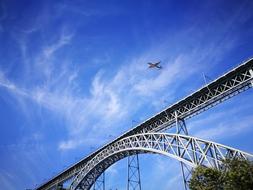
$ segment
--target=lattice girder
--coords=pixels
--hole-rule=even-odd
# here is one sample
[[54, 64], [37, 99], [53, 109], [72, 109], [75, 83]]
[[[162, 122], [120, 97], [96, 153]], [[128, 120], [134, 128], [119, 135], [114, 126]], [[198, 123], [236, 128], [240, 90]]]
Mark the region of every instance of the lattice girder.
[[171, 157], [180, 161], [192, 167], [196, 167], [198, 165], [220, 169], [220, 166], [223, 159], [228, 158], [233, 158], [235, 157], [245, 159], [253, 159], [253, 155], [241, 151], [233, 148], [210, 141], [208, 141], [194, 137], [183, 135], [178, 134], [160, 133], [148, 133], [144, 134], [140, 134], [127, 137], [116, 142], [110, 146], [99, 153], [85, 165], [79, 173], [74, 179], [70, 187], [71, 190], [79, 189], [83, 189], [85, 190], [90, 188], [98, 176], [106, 169], [114, 163], [130, 155], [144, 153], [153, 153], [162, 154]]

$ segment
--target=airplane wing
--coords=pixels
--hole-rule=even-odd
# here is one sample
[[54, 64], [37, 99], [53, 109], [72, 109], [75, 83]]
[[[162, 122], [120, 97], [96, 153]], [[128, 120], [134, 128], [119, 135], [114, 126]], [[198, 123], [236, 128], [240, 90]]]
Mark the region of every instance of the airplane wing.
[[160, 64], [160, 61], [156, 63], [153, 65], [158, 66]]

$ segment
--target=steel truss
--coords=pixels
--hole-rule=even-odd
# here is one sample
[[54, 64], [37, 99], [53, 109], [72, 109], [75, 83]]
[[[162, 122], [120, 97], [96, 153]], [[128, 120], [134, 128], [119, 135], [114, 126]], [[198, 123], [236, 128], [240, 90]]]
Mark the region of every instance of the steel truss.
[[182, 171], [183, 179], [184, 189], [187, 190], [189, 189], [189, 183], [193, 169], [191, 166], [189, 166], [186, 164], [182, 162], [180, 162], [181, 169]]
[[239, 66], [206, 85], [202, 88], [193, 93], [185, 98], [170, 106], [135, 127], [101, 148], [86, 157], [79, 162], [71, 166], [67, 169], [54, 177], [45, 183], [39, 186], [36, 190], [47, 190], [71, 178], [79, 173], [87, 163], [91, 161], [95, 157], [99, 154], [118, 141], [122, 139], [136, 134], [162, 131], [166, 129], [171, 128], [176, 126], [176, 118], [178, 117], [185, 120], [194, 116], [224, 101], [248, 89], [253, 86], [253, 57]]
[[171, 157], [188, 165], [192, 167], [196, 167], [198, 165], [220, 169], [222, 160], [226, 158], [232, 158], [253, 159], [253, 155], [247, 153], [230, 147], [213, 142], [185, 135], [164, 133], [147, 133], [145, 134], [140, 134], [127, 137], [118, 141], [107, 147], [107, 148], [100, 152], [87, 163], [78, 174], [71, 183], [70, 190], [74, 190], [78, 189], [87, 190], [91, 187], [95, 180], [103, 171], [114, 163], [121, 159], [130, 155], [144, 153], [153, 153], [162, 154]]
[[[128, 173], [127, 178], [127, 190], [141, 190], [141, 181], [140, 174], [139, 157], [137, 153], [136, 155], [132, 155], [127, 158], [128, 161], [127, 164], [128, 169], [127, 167]], [[134, 127], [133, 123], [137, 121], [133, 120], [132, 120], [132, 127]]]
[[[191, 176], [192, 170], [192, 168], [191, 168], [185, 164], [181, 161], [180, 162], [181, 170], [183, 179], [184, 189], [187, 190], [189, 189], [188, 181], [189, 181]], [[176, 133], [179, 134], [188, 135], [188, 132], [185, 121], [184, 119], [181, 119], [177, 117], [177, 113], [175, 111], [176, 119]], [[179, 155], [180, 153], [180, 148], [177, 149], [178, 153]]]
[[132, 155], [128, 157], [128, 177], [127, 190], [141, 190], [141, 181], [140, 176], [139, 159], [138, 154], [134, 155]]

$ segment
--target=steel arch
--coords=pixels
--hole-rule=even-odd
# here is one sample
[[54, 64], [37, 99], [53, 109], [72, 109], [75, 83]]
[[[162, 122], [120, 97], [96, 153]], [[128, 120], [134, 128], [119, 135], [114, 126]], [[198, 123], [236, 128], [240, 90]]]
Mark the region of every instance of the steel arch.
[[226, 158], [232, 158], [236, 157], [244, 159], [252, 159], [253, 155], [247, 153], [224, 145], [194, 137], [189, 136], [185, 135], [165, 133], [145, 133], [127, 137], [116, 142], [106, 148], [91, 159], [74, 178], [70, 186], [70, 190], [83, 189], [89, 189], [99, 175], [111, 165], [119, 160], [131, 155], [139, 153], [153, 153], [162, 154], [178, 160], [183, 162], [188, 165], [194, 167], [198, 165], [201, 165], [209, 167], [213, 167], [219, 169], [222, 160]]

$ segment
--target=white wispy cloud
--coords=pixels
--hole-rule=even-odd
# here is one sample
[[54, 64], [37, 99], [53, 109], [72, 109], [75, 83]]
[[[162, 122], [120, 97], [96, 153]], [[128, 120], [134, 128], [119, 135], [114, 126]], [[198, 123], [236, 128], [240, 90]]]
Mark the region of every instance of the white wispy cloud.
[[[197, 46], [187, 52], [176, 55], [170, 55], [167, 51], [168, 44], [166, 43], [137, 56], [129, 58], [119, 68], [112, 76], [110, 70], [98, 70], [92, 80], [91, 84], [85, 94], [79, 92], [84, 92], [80, 81], [79, 66], [71, 67], [71, 60], [65, 60], [60, 64], [56, 64], [56, 53], [71, 43], [75, 35], [62, 30], [57, 40], [42, 47], [40, 51], [31, 58], [26, 55], [27, 53], [26, 43], [20, 43], [24, 63], [27, 63], [26, 70], [30, 70], [31, 75], [27, 75], [24, 81], [29, 84], [22, 84], [22, 82], [9, 80], [8, 74], [0, 73], [0, 85], [8, 89], [20, 103], [22, 99], [29, 99], [35, 102], [40, 106], [60, 115], [66, 120], [66, 126], [68, 133], [68, 138], [59, 142], [59, 149], [62, 150], [72, 149], [85, 144], [87, 146], [94, 143], [93, 139], [101, 139], [96, 144], [101, 144], [107, 140], [106, 134], [115, 134], [127, 129], [130, 126], [124, 126], [119, 129], [119, 125], [131, 119], [137, 111], [145, 105], [156, 106], [157, 110], [161, 108], [160, 103], [164, 97], [170, 102], [175, 100], [176, 87], [184, 82], [189, 77], [203, 69], [204, 65], [200, 64], [213, 51], [214, 43], [205, 47]], [[153, 54], [158, 55], [163, 61], [163, 70], [149, 70], [145, 64], [150, 60]], [[33, 85], [31, 81], [39, 81]], [[185, 36], [184, 32], [181, 36]]]
[[[149, 102], [157, 101], [157, 94], [171, 93], [170, 94], [176, 93], [171, 87], [177, 83], [184, 80], [198, 70], [200, 67], [193, 67], [196, 54], [190, 54], [181, 55], [164, 64], [164, 68], [159, 71], [155, 70], [151, 71], [147, 69], [145, 63], [149, 59], [146, 54], [132, 60], [118, 70], [114, 76], [110, 77], [106, 77], [106, 71], [99, 71], [93, 78], [90, 88], [90, 94], [87, 96], [76, 93], [76, 90], [81, 88], [76, 79], [79, 71], [68, 69], [68, 65], [60, 68], [59, 67], [56, 73], [50, 59], [54, 57], [54, 53], [64, 45], [69, 44], [72, 37], [63, 35], [57, 42], [43, 49], [44, 50], [37, 60], [39, 64], [37, 72], [46, 72], [45, 76], [47, 81], [45, 84], [25, 89], [10, 81], [2, 74], [1, 81], [1, 86], [5, 87], [18, 96], [31, 99], [41, 106], [64, 116], [68, 124], [69, 139], [60, 142], [59, 149], [64, 150], [74, 148], [81, 145], [95, 143], [90, 139], [103, 139], [105, 128], [108, 134], [115, 134], [118, 130], [117, 125], [121, 122], [123, 117], [127, 120], [142, 106]], [[73, 90], [73, 83], [78, 84]], [[183, 69], [188, 70], [182, 74]], [[167, 89], [171, 89], [169, 92]], [[163, 55], [166, 60], [167, 58]]]
[[214, 141], [221, 138], [226, 138], [234, 136], [239, 135], [242, 133], [244, 133], [251, 129], [251, 128], [253, 124], [253, 118], [252, 116], [248, 116], [248, 117], [238, 120], [226, 121], [222, 121], [222, 119], [220, 119], [221, 123], [216, 126], [209, 126], [208, 128], [200, 130], [194, 133], [193, 135], [197, 137], [205, 139]]
[[13, 182], [15, 179], [15, 177], [11, 174], [5, 171], [0, 171], [0, 182], [2, 185], [2, 187], [4, 187], [10, 190], [15, 190], [16, 188], [16, 187], [13, 183]]
[[47, 58], [51, 58], [51, 57], [57, 50], [70, 43], [71, 40], [73, 36], [73, 34], [66, 34], [62, 33], [59, 40], [57, 42], [50, 45], [44, 48], [43, 52], [45, 57]]
[[[135, 61], [123, 67], [111, 78], [105, 78], [101, 72], [96, 73], [90, 88], [90, 96], [79, 96], [72, 91], [71, 85], [71, 81], [75, 80], [77, 73], [65, 70], [60, 72], [60, 74], [57, 79], [50, 81], [50, 85], [37, 86], [33, 88], [24, 89], [11, 82], [2, 74], [0, 84], [18, 96], [22, 96], [25, 98], [29, 98], [45, 108], [63, 115], [69, 123], [70, 140], [61, 142], [59, 148], [62, 149], [66, 149], [73, 148], [87, 141], [84, 140], [80, 140], [81, 136], [80, 134], [86, 134], [86, 139], [92, 139], [88, 134], [95, 130], [106, 128], [109, 134], [117, 128], [109, 126], [118, 122], [123, 118], [121, 117], [131, 115], [131, 112], [137, 110], [146, 100], [139, 101], [135, 102], [140, 98], [154, 96], [154, 94], [163, 91], [162, 87], [168, 87], [175, 78], [180, 68], [180, 64], [177, 60], [172, 66], [167, 66], [164, 71], [158, 73], [150, 79], [149, 76], [145, 76], [143, 72], [147, 73], [146, 66], [141, 63], [143, 63], [142, 58], [140, 62]], [[52, 90], [52, 83], [56, 81], [54, 88], [57, 84], [58, 88]], [[166, 78], [168, 71], [170, 75]], [[58, 44], [52, 47], [59, 47]], [[156, 82], [152, 83], [152, 78]], [[59, 85], [57, 81], [61, 81]], [[96, 124], [92, 122], [96, 120]], [[101, 135], [102, 132], [96, 134]], [[66, 85], [64, 88], [62, 84]], [[175, 66], [177, 63], [179, 66]]]
[[[158, 188], [163, 190], [168, 189], [172, 187], [176, 189], [180, 189], [183, 187], [182, 184], [182, 176], [180, 168], [180, 163], [176, 160], [173, 158], [167, 156], [157, 155], [140, 155], [139, 157], [140, 163], [140, 167], [143, 187], [146, 189], [156, 189]], [[149, 183], [151, 178], [152, 178], [152, 183]], [[148, 165], [150, 167], [143, 167], [141, 166], [146, 166]]]

